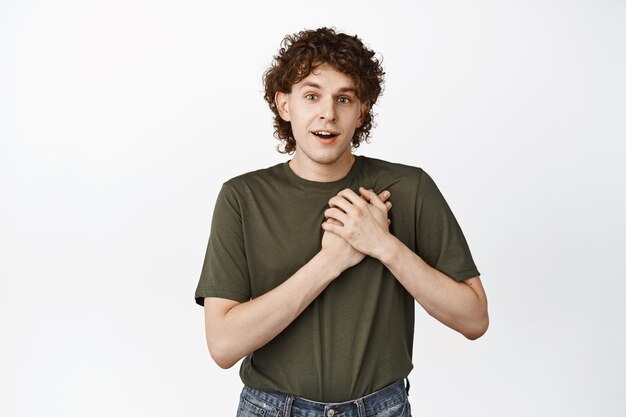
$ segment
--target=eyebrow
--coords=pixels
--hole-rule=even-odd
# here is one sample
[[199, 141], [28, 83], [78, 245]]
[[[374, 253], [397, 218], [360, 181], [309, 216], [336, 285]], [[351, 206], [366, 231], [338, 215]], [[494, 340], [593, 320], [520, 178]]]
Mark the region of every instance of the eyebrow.
[[[302, 85], [302, 87], [312, 87], [318, 89], [322, 89], [320, 85], [316, 83], [309, 81], [305, 81]], [[343, 87], [339, 88], [338, 93], [344, 93], [349, 92], [356, 93], [356, 89], [352, 87]]]

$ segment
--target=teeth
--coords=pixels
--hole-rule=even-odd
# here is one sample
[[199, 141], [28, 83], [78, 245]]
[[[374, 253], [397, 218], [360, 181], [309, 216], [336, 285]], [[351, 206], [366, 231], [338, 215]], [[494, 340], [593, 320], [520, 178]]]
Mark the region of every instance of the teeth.
[[327, 136], [331, 136], [334, 135], [330, 132], [324, 131], [319, 131], [315, 132], [315, 134]]

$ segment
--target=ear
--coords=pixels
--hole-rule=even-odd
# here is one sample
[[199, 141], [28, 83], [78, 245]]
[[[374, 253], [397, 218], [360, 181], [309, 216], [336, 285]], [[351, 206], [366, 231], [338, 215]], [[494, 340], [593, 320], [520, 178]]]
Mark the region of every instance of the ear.
[[360, 104], [360, 115], [357, 121], [357, 128], [361, 127], [368, 112], [370, 107], [368, 102], [365, 102]]
[[276, 107], [281, 118], [285, 121], [289, 122], [291, 121], [289, 112], [288, 97], [288, 93], [279, 92], [275, 92], [275, 101]]

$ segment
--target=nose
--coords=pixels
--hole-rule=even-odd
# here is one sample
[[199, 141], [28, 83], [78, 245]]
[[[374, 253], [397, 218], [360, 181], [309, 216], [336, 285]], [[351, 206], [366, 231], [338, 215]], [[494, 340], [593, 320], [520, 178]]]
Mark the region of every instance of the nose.
[[320, 119], [322, 120], [331, 121], [335, 121], [336, 119], [335, 103], [333, 99], [331, 99], [323, 102], [320, 111]]

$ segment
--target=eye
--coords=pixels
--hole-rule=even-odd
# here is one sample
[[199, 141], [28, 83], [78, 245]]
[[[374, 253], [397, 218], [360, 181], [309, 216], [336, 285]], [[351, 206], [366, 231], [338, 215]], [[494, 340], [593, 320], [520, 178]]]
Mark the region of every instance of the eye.
[[348, 97], [340, 97], [339, 99], [338, 97], [338, 102], [342, 103], [343, 104], [347, 104], [351, 102], [351, 99]]
[[316, 99], [316, 95], [314, 94], [307, 94], [305, 97], [306, 100], [314, 100]]

